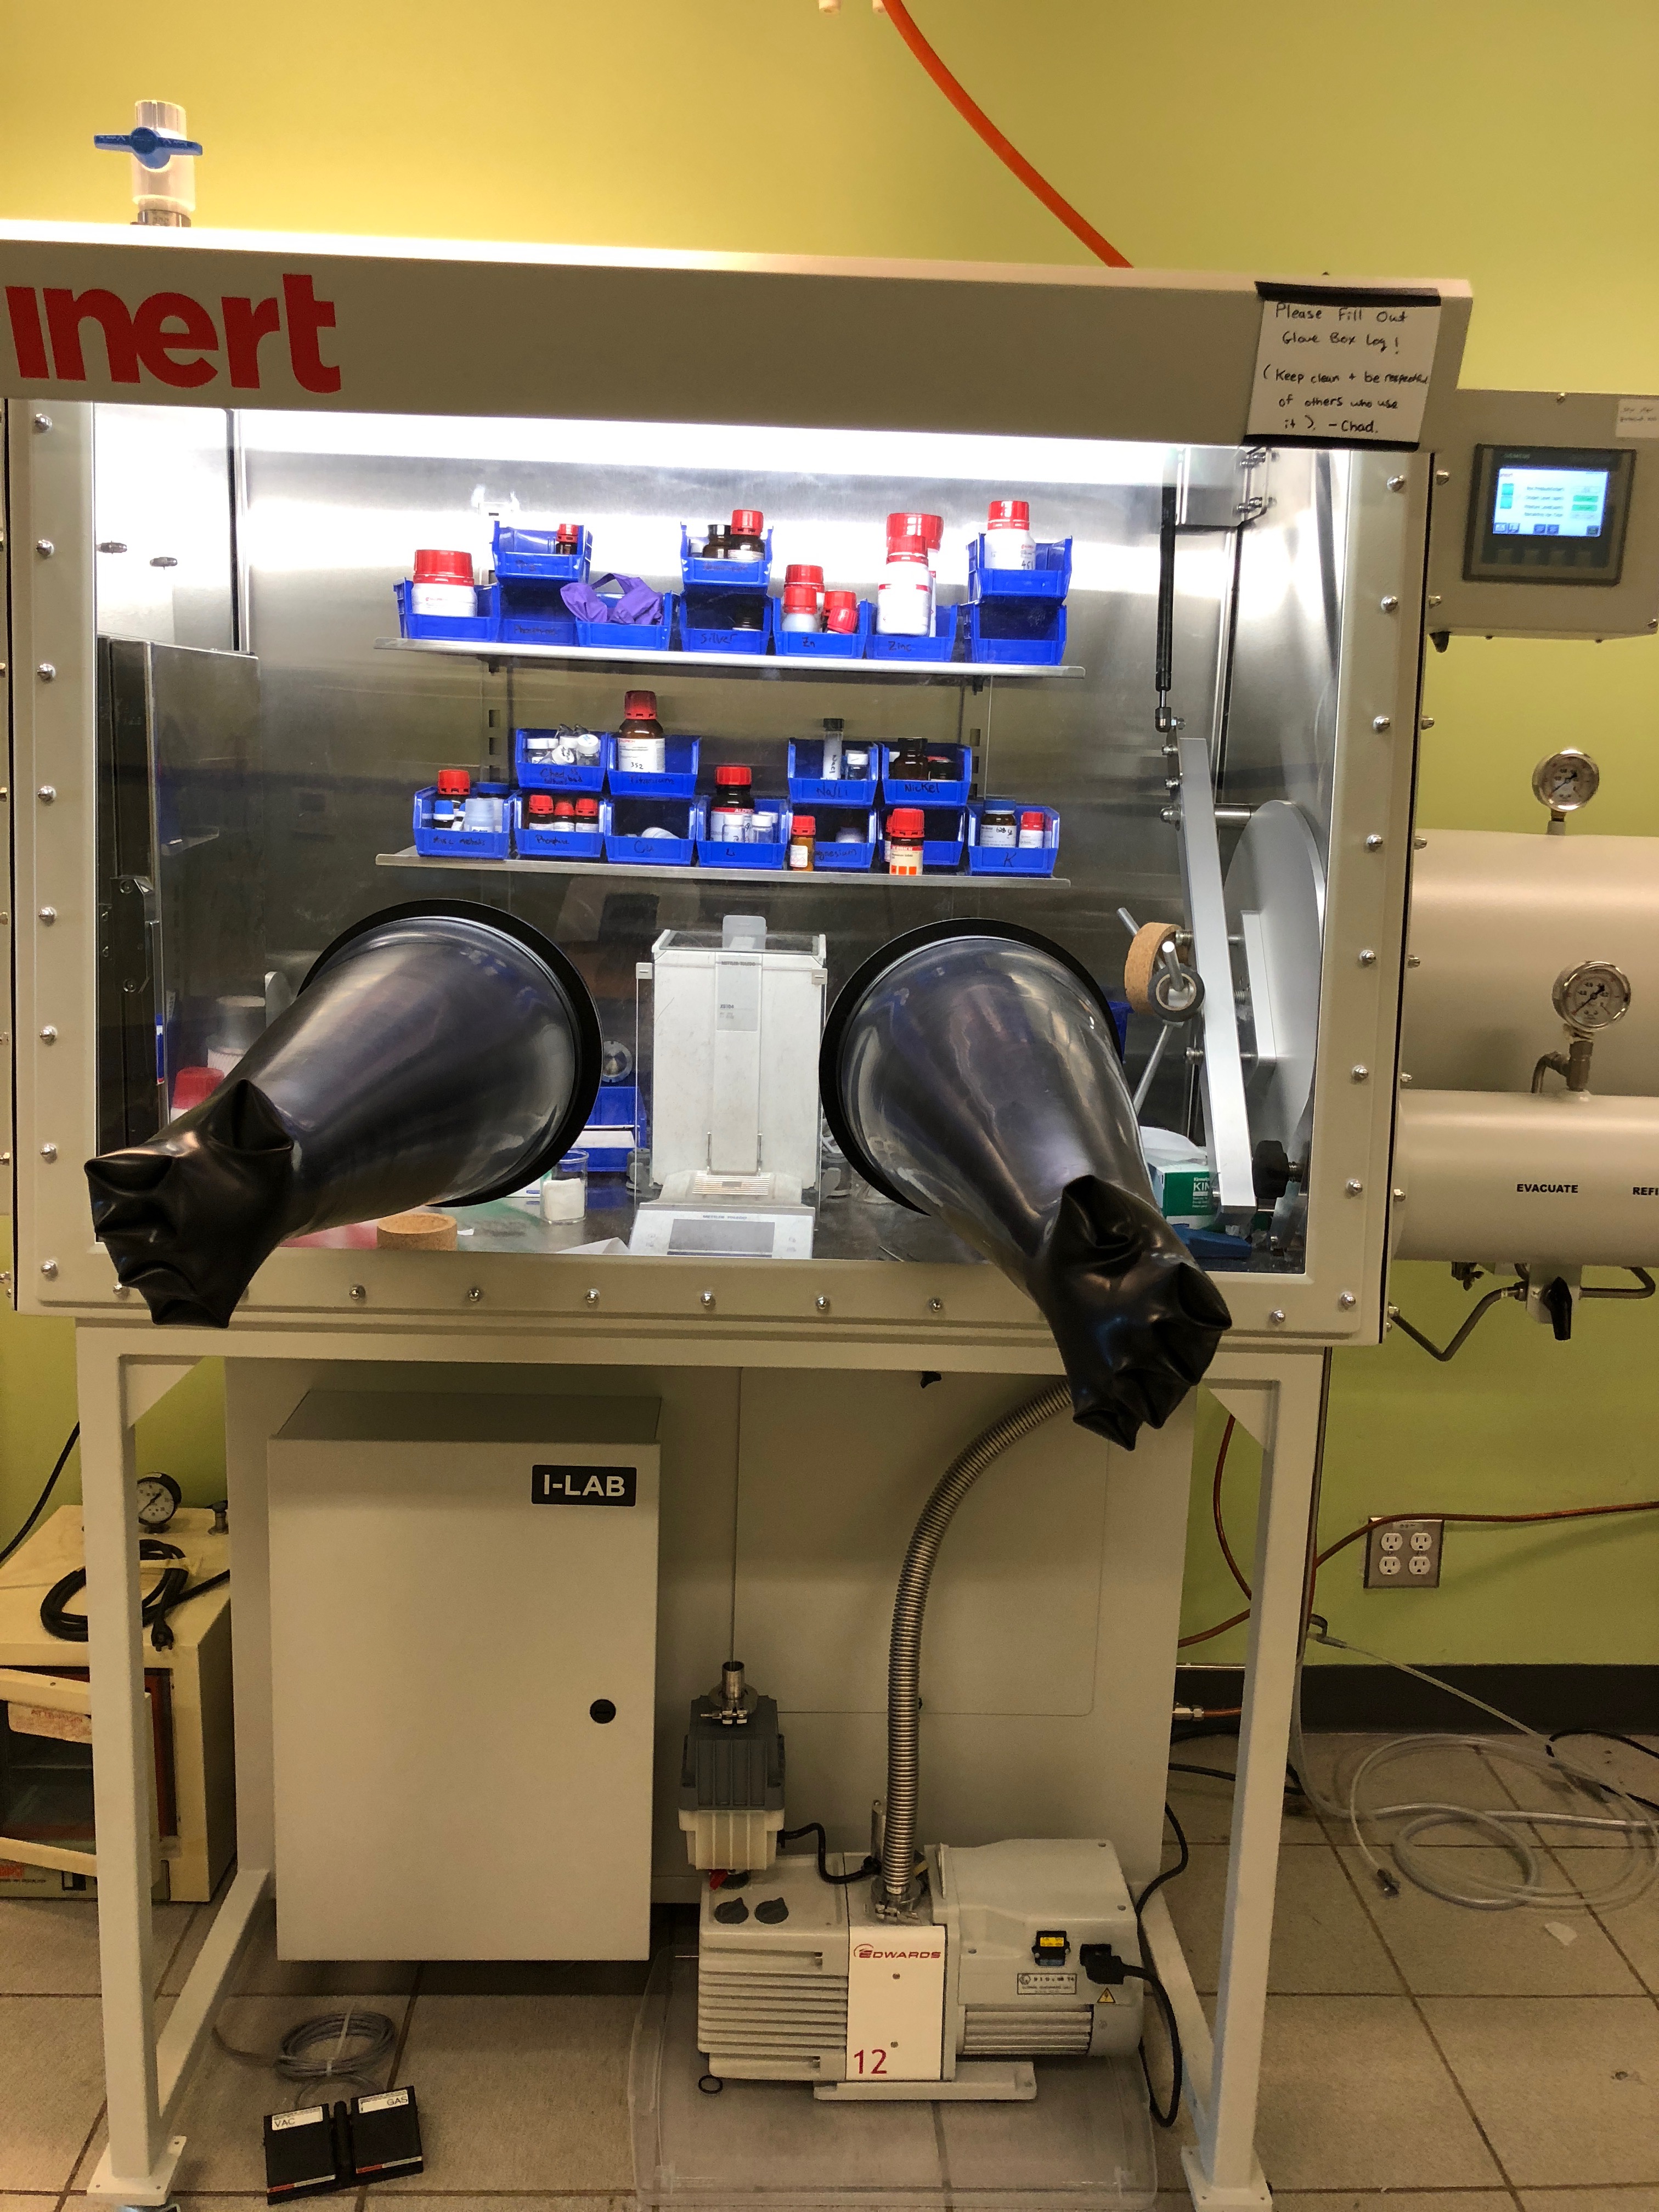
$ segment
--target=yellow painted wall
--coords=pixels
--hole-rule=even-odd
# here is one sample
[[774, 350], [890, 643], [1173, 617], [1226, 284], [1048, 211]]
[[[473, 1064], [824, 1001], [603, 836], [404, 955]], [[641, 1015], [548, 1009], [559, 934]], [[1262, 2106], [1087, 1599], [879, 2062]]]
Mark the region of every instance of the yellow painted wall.
[[[210, 151], [199, 169], [202, 221], [235, 225], [717, 248], [1065, 261], [1083, 252], [972, 138], [864, 0], [826, 18], [807, 0], [643, 0], [603, 9], [567, 0], [496, 0], [485, 10], [428, 1], [291, 0], [278, 9], [179, 0], [163, 12], [85, 0], [70, 10], [9, 9], [0, 69], [0, 216], [125, 220], [125, 163], [92, 151], [92, 131], [127, 127], [136, 95], [179, 99]], [[1139, 264], [1468, 276], [1477, 299], [1466, 382], [1658, 391], [1659, 11], [1650, 0], [1403, 0], [1290, 11], [1252, 0], [914, 0], [919, 21], [1017, 143]], [[1373, 1510], [1578, 1502], [1659, 1492], [1650, 1452], [1659, 1310], [1601, 1308], [1567, 1348], [1502, 1309], [1449, 1370], [1402, 1340], [1339, 1358], [1326, 1480], [1326, 1528], [1338, 1534]], [[1559, 741], [1587, 742], [1605, 769], [1595, 829], [1659, 835], [1659, 658], [1653, 647], [1458, 643], [1431, 668], [1422, 814], [1433, 825], [1536, 827], [1526, 781], [1533, 761]], [[1443, 1591], [1364, 1599], [1349, 1553], [1322, 1593], [1336, 1632], [1419, 1659], [1659, 1661], [1659, 1520], [1562, 1535], [1453, 1535]], [[67, 1325], [6, 1318], [0, 1325], [0, 1530], [31, 1500], [74, 1413]], [[201, 1500], [217, 1495], [210, 1373], [158, 1409], [140, 1436], [143, 1464], [170, 1466]], [[1232, 1608], [1207, 1533], [1208, 1474], [1218, 1421], [1201, 1431], [1188, 1625], [1199, 1627]], [[1404, 1269], [1397, 1295], [1419, 1322], [1448, 1334], [1463, 1304], [1443, 1273]], [[1240, 1446], [1230, 1480], [1238, 1520], [1248, 1511], [1254, 1453]], [[1203, 1648], [1209, 1657], [1237, 1656], [1237, 1636]]]

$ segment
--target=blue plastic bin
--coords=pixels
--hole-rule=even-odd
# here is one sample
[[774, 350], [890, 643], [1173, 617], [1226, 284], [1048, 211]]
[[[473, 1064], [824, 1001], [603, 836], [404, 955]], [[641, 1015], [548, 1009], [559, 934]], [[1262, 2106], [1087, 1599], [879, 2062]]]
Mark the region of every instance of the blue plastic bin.
[[[680, 600], [680, 648], [688, 652], [763, 655], [768, 650], [769, 602], [757, 591], [718, 591], [704, 586], [692, 586], [684, 592]], [[761, 617], [759, 628], [734, 629], [728, 625], [732, 600], [739, 598], [750, 599]]]
[[1054, 601], [1063, 601], [1068, 594], [1072, 569], [1072, 539], [1040, 543], [1036, 546], [1036, 562], [1031, 571], [990, 568], [985, 562], [983, 532], [968, 544], [969, 604], [992, 597]]
[[600, 803], [598, 830], [589, 831], [556, 831], [549, 827], [534, 825], [528, 820], [524, 794], [515, 793], [511, 811], [514, 842], [519, 856], [525, 858], [588, 861], [599, 861], [605, 854], [605, 834], [609, 810], [606, 802]]
[[[615, 864], [688, 867], [693, 863], [702, 819], [702, 801], [696, 799], [615, 798], [610, 803], [605, 842], [606, 860]], [[643, 836], [646, 828], [665, 828], [672, 833], [666, 838]]]
[[[924, 809], [922, 860], [925, 871], [952, 871], [960, 867], [967, 827], [965, 809], [930, 807]], [[891, 809], [884, 805], [877, 836], [884, 842], [885, 819]], [[878, 843], [876, 858], [880, 860], [880, 848]]]
[[764, 534], [765, 556], [759, 561], [738, 562], [720, 559], [702, 559], [692, 548], [702, 544], [706, 532], [699, 532], [695, 540], [688, 526], [682, 524], [681, 562], [683, 583], [687, 587], [708, 586], [724, 589], [765, 592], [769, 584], [772, 548], [772, 531], [769, 526]]
[[615, 738], [608, 733], [601, 733], [600, 757], [597, 764], [554, 764], [532, 758], [526, 740], [553, 733], [547, 729], [523, 727], [514, 732], [514, 761], [517, 782], [521, 788], [556, 790], [597, 793], [604, 788], [606, 773], [614, 757]]
[[949, 750], [957, 755], [961, 774], [957, 777], [935, 781], [896, 777], [891, 772], [892, 747], [883, 745], [880, 750], [883, 803], [938, 808], [966, 806], [971, 775], [971, 759], [969, 748], [958, 745], [932, 747], [929, 750]]
[[417, 790], [413, 801], [413, 833], [416, 852], [423, 857], [439, 857], [503, 860], [510, 855], [512, 787], [505, 783], [477, 782], [472, 786], [472, 795], [501, 799], [504, 803], [502, 826], [497, 832], [435, 828], [433, 823], [433, 808], [437, 794], [436, 785]]
[[1058, 665], [1065, 660], [1067, 613], [1063, 601], [999, 597], [982, 599], [969, 608], [969, 655], [974, 663], [992, 665]]
[[[881, 824], [874, 808], [862, 809], [815, 806], [811, 810], [817, 825], [813, 871], [820, 872], [868, 872], [880, 849]], [[836, 844], [835, 838], [836, 830], [854, 825], [866, 832], [863, 839], [856, 844]]]
[[781, 601], [775, 598], [768, 600], [768, 621], [775, 652], [781, 657], [851, 659], [865, 658], [873, 627], [874, 606], [871, 601], [860, 602], [858, 627], [855, 632], [790, 631], [783, 628]]
[[617, 749], [613, 740], [607, 763], [611, 796], [674, 800], [692, 799], [696, 794], [701, 740], [696, 737], [672, 736], [665, 738], [665, 772], [659, 775], [624, 771], [617, 765]]
[[697, 861], [700, 866], [765, 871], [781, 871], [786, 865], [791, 807], [786, 797], [769, 793], [755, 793], [757, 806], [777, 810], [782, 836], [775, 842], [730, 842], [712, 838], [708, 834], [707, 811], [698, 834]]
[[493, 561], [497, 580], [534, 579], [560, 583], [586, 580], [590, 571], [592, 536], [585, 526], [580, 527], [578, 554], [574, 556], [556, 552], [557, 531], [533, 530], [495, 522], [493, 538]]
[[574, 646], [578, 641], [578, 624], [564, 605], [558, 583], [502, 580], [493, 588], [499, 611], [499, 636], [501, 641], [556, 646]]
[[410, 609], [411, 582], [406, 580], [395, 582], [394, 592], [398, 611], [399, 634], [404, 638], [430, 641], [495, 642], [498, 631], [494, 592], [488, 587], [475, 588], [475, 603], [479, 611], [474, 617], [415, 615]]
[[590, 1176], [619, 1176], [626, 1174], [631, 1152], [641, 1140], [637, 1127], [637, 1090], [633, 1083], [602, 1084], [578, 1142], [586, 1154]]
[[815, 754], [822, 765], [822, 740], [790, 741], [787, 750], [787, 780], [790, 799], [794, 807], [824, 805], [867, 809], [875, 803], [878, 782], [879, 750], [872, 742], [869, 748], [872, 765], [878, 772], [863, 779], [829, 778], [801, 772], [802, 759], [810, 761]]
[[[1053, 876], [1057, 860], [1060, 826], [1059, 814], [1050, 808], [1036, 808], [1022, 802], [994, 799], [971, 803], [969, 807], [968, 860], [969, 874], [998, 874], [1036, 877]], [[1026, 811], [1041, 811], [1045, 818], [1044, 844], [1040, 848], [981, 848], [978, 842], [980, 819], [987, 805], [1012, 810], [1017, 816]]]
[[946, 662], [954, 657], [959, 611], [958, 605], [936, 607], [933, 633], [931, 636], [883, 635], [872, 626], [866, 641], [866, 657], [876, 660]]
[[662, 618], [655, 625], [576, 621], [577, 643], [585, 647], [600, 647], [624, 654], [631, 651], [660, 653], [669, 651], [676, 604], [673, 593], [664, 593]]

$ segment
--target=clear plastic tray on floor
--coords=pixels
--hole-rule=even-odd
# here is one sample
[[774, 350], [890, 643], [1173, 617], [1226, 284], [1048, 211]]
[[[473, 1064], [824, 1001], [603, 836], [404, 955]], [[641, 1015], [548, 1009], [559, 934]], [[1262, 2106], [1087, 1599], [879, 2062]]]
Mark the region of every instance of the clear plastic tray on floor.
[[635, 2028], [629, 2075], [636, 2202], [641, 2212], [1146, 2212], [1156, 2198], [1155, 2152], [1146, 2091], [1137, 2059], [1036, 2061], [1037, 2098], [1028, 2103], [909, 2102], [843, 2106], [817, 2101], [808, 2083], [728, 2081], [715, 2095], [698, 2089], [706, 2063], [696, 2046], [696, 1957], [665, 1951], [655, 1960]]

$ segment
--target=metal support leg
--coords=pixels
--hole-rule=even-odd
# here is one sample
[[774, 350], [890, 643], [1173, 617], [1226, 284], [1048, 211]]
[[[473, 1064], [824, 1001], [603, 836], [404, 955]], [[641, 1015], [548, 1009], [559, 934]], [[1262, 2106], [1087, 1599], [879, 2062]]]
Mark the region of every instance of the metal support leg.
[[1302, 1632], [1308, 1522], [1316, 1480], [1324, 1371], [1323, 1356], [1312, 1352], [1275, 1361], [1266, 1389], [1218, 1391], [1231, 1407], [1247, 1396], [1256, 1401], [1244, 1418], [1262, 1442], [1263, 1455], [1249, 1629], [1209, 2094], [1196, 2109], [1198, 2143], [1182, 2153], [1194, 2205], [1202, 2212], [1251, 2212], [1272, 2202], [1254, 2147], [1282, 1812], [1285, 1768]]
[[150, 1798], [154, 1747], [144, 1698], [134, 1460], [118, 1340], [76, 1328], [77, 1371], [93, 1734], [99, 1925], [109, 2146], [89, 2185], [89, 2194], [133, 2205], [166, 2202], [181, 2143], [166, 2139], [160, 2106], [153, 2018]]

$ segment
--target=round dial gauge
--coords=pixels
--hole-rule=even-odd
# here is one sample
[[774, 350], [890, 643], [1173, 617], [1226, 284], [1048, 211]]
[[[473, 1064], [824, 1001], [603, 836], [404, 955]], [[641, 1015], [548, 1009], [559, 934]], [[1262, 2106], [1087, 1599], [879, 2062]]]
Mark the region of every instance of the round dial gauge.
[[1577, 747], [1565, 747], [1540, 762], [1533, 774], [1533, 789], [1537, 799], [1554, 813], [1562, 814], [1580, 809], [1594, 798], [1599, 787], [1600, 770], [1589, 756]]
[[1552, 998], [1556, 1011], [1568, 1025], [1586, 1033], [1604, 1029], [1623, 1018], [1631, 1003], [1631, 985], [1625, 973], [1610, 961], [1589, 961], [1564, 971], [1553, 985]]
[[140, 1526], [147, 1529], [160, 1529], [168, 1525], [181, 1503], [181, 1490], [170, 1475], [157, 1473], [140, 1479], [137, 1484], [137, 1516]]

